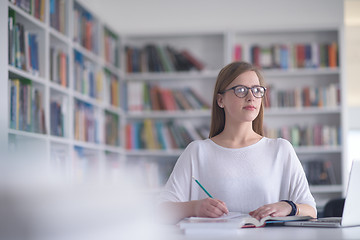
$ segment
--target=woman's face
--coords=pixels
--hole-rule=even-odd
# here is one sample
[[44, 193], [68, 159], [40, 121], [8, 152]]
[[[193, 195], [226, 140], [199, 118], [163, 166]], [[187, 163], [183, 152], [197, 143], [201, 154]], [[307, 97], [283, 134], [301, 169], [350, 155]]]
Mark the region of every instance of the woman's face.
[[[240, 123], [245, 122], [252, 122], [257, 116], [259, 112], [261, 105], [262, 98], [255, 98], [250, 88], [248, 92], [246, 96], [241, 98], [235, 95], [234, 90], [229, 90], [222, 94], [218, 94], [217, 102], [220, 107], [224, 108], [226, 119], [228, 122], [229, 120]], [[260, 82], [257, 74], [253, 71], [248, 71], [241, 74], [231, 83], [227, 86], [226, 90], [231, 88], [235, 86], [241, 85], [245, 86], [249, 88], [256, 86], [260, 86]]]

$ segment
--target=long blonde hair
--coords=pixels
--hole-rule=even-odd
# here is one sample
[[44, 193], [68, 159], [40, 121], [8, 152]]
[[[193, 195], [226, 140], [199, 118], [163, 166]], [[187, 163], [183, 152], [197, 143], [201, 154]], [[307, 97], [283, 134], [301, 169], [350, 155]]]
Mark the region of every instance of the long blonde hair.
[[[228, 85], [236, 78], [241, 74], [248, 71], [253, 71], [257, 74], [261, 86], [264, 86], [264, 80], [262, 76], [257, 68], [251, 64], [246, 62], [232, 62], [221, 69], [218, 75], [214, 90], [212, 106], [211, 125], [210, 129], [209, 138], [213, 137], [221, 133], [225, 126], [225, 113], [224, 109], [219, 107], [217, 103], [217, 95], [225, 90]], [[258, 115], [252, 123], [253, 130], [260, 135], [263, 136], [263, 123], [264, 97]]]

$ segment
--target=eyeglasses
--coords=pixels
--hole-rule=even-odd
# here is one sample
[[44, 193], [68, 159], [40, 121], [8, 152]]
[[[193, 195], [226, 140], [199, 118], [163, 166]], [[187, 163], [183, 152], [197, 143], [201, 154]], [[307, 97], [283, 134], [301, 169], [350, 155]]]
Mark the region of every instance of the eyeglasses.
[[250, 89], [254, 97], [259, 98], [260, 98], [264, 97], [266, 90], [266, 88], [262, 86], [258, 86], [248, 87], [242, 85], [238, 85], [219, 93], [221, 93], [222, 94], [228, 91], [233, 90], [236, 96], [240, 98], [242, 98], [246, 97], [249, 91]]

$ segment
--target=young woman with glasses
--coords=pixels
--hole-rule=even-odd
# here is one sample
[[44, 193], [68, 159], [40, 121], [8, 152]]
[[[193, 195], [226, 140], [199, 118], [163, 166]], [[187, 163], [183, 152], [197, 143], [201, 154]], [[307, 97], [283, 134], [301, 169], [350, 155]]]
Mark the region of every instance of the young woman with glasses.
[[[258, 219], [268, 216], [305, 215], [316, 217], [316, 208], [314, 199], [310, 192], [307, 180], [300, 162], [291, 144], [285, 139], [271, 139], [263, 136], [263, 119], [265, 88], [263, 78], [258, 70], [251, 64], [244, 62], [233, 62], [224, 67], [218, 75], [214, 90], [212, 107], [211, 126], [209, 138], [204, 140], [197, 140], [189, 144], [179, 158], [160, 197], [161, 205], [175, 222], [186, 217], [219, 217], [229, 212], [239, 212], [250, 215]], [[196, 178], [206, 190], [208, 194], [194, 181], [192, 177]]]

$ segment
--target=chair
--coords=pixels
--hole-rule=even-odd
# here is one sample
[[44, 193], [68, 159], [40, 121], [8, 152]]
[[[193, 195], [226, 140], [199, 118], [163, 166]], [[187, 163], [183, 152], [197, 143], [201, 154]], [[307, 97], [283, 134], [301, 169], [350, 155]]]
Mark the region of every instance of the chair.
[[327, 202], [324, 208], [323, 215], [323, 217], [342, 217], [343, 210], [344, 206], [345, 199], [343, 198], [339, 198], [337, 199], [332, 199]]

